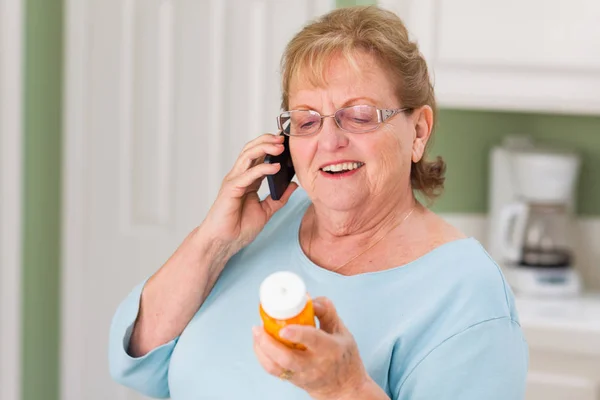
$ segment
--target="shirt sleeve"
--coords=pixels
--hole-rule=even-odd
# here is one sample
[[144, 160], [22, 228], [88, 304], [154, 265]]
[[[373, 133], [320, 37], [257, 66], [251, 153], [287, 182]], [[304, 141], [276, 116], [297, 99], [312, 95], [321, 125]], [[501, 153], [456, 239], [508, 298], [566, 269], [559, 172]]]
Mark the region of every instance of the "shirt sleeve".
[[479, 323], [445, 340], [421, 360], [401, 381], [396, 384], [393, 400], [482, 400], [518, 400], [524, 398], [527, 372], [529, 360], [527, 345], [520, 326], [508, 316]]
[[170, 397], [168, 382], [168, 371], [171, 355], [176, 344], [177, 338], [152, 350], [144, 356], [135, 358], [130, 356], [127, 351], [129, 344], [134, 324], [138, 315], [141, 296], [145, 281], [134, 288], [118, 307], [111, 324], [109, 335], [109, 365], [111, 377], [118, 383], [134, 390], [146, 396], [157, 398], [166, 398]]

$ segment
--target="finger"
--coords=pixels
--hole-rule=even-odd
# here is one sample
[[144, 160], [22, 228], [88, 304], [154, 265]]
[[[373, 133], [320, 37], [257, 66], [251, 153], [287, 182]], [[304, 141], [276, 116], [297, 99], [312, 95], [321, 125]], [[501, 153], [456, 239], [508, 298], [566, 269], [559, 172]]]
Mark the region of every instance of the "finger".
[[243, 152], [262, 143], [283, 143], [284, 136], [277, 134], [268, 133], [259, 136], [247, 143], [245, 145], [241, 152]]
[[282, 143], [260, 143], [255, 146], [247, 149], [242, 152], [235, 163], [230, 174], [236, 176], [241, 174], [255, 165], [264, 162], [264, 159], [267, 154], [274, 155], [279, 155], [284, 151], [284, 147]]
[[258, 180], [262, 180], [267, 175], [271, 175], [277, 173], [280, 168], [280, 163], [271, 164], [263, 163], [253, 167], [239, 176], [228, 182], [227, 181], [226, 187], [230, 192], [230, 196], [239, 198], [243, 196], [247, 193], [249, 187], [254, 184]]
[[259, 362], [265, 371], [271, 375], [278, 377], [282, 373], [283, 367], [279, 365], [265, 354], [265, 352], [260, 348], [255, 339], [253, 346], [254, 351], [257, 358]]
[[303, 344], [309, 351], [316, 352], [326, 351], [334, 346], [335, 342], [332, 336], [328, 333], [322, 330], [312, 326], [302, 325], [289, 325], [282, 329], [279, 333], [281, 337], [295, 343]]
[[295, 371], [301, 371], [304, 364], [302, 358], [303, 355], [297, 350], [292, 349], [279, 342], [269, 335], [263, 328], [255, 327], [253, 330], [255, 343], [262, 352], [270, 359], [278, 365], [285, 369]]
[[267, 218], [269, 218], [286, 204], [294, 191], [298, 188], [298, 184], [294, 182], [290, 182], [290, 183], [279, 200], [273, 200], [270, 195], [262, 201], [262, 205], [267, 215]]
[[255, 181], [247, 188], [246, 193], [256, 193], [256, 200], [257, 198], [259, 203], [260, 201], [260, 197], [258, 196], [258, 192], [261, 186], [263, 179], [259, 179]]
[[[255, 147], [261, 144], [282, 144], [284, 140], [283, 136], [279, 134], [273, 134], [267, 133], [269, 134], [264, 134], [256, 138], [245, 144], [243, 148], [240, 153], [240, 155], [246, 152], [250, 149]], [[238, 161], [239, 159], [241, 157], [238, 157]]]
[[259, 164], [264, 163], [264, 162], [266, 158], [266, 154], [262, 154], [264, 155], [260, 156], [252, 161], [251, 166], [252, 167]]
[[331, 334], [340, 332], [343, 328], [343, 324], [337, 313], [336, 309], [331, 300], [325, 297], [318, 297], [313, 300], [313, 306], [315, 314], [319, 320], [319, 325], [322, 330]]

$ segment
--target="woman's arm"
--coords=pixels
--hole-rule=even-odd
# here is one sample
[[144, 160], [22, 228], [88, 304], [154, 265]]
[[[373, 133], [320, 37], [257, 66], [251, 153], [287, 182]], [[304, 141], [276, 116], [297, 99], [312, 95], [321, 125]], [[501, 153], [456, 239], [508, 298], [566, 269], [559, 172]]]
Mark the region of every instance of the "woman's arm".
[[278, 155], [283, 151], [282, 137], [268, 134], [262, 136], [247, 144], [230, 172], [225, 178], [216, 199], [202, 224], [189, 235], [164, 265], [143, 285], [139, 285], [120, 305], [112, 320], [109, 344], [109, 363], [111, 375], [115, 381], [149, 396], [163, 398], [169, 397], [168, 372], [171, 354], [179, 336], [206, 299], [229, 259], [241, 249], [253, 241], [274, 213], [285, 205], [297, 185], [292, 183], [278, 202], [269, 197], [261, 201], [256, 193], [265, 175], [277, 173], [280, 165], [262, 163], [266, 154]]
[[128, 353], [133, 357], [143, 356], [153, 349], [170, 341], [179, 336], [207, 297], [229, 258], [226, 247], [204, 234], [200, 228], [196, 228], [185, 240], [173, 255], [159, 271], [148, 280], [142, 292], [139, 313], [135, 323], [128, 348]]
[[171, 355], [177, 342], [178, 337], [210, 291], [225, 263], [223, 251], [219, 252], [220, 248], [209, 241], [203, 241], [199, 228], [191, 233], [164, 266], [149, 280], [137, 286], [119, 306], [113, 318], [110, 331], [109, 353], [110, 376], [117, 382], [150, 397], [159, 398], [167, 398], [171, 395], [168, 383], [168, 371]]
[[369, 379], [364, 382], [362, 386], [344, 396], [338, 397], [334, 400], [390, 400], [390, 398], [381, 387], [378, 386], [376, 382], [369, 378]]
[[274, 213], [286, 203], [296, 186], [291, 184], [280, 201], [274, 201], [269, 197], [262, 201], [258, 198], [257, 191], [264, 177], [279, 170], [279, 164], [266, 164], [262, 162], [266, 154], [277, 155], [283, 151], [282, 136], [267, 134], [259, 137], [246, 145], [229, 174], [225, 177], [218, 195], [202, 224], [188, 236], [173, 255], [157, 273], [149, 279], [142, 293], [140, 311], [134, 327], [128, 350], [133, 357], [142, 356], [154, 348], [174, 339], [182, 332], [207, 297], [229, 258], [254, 240]]

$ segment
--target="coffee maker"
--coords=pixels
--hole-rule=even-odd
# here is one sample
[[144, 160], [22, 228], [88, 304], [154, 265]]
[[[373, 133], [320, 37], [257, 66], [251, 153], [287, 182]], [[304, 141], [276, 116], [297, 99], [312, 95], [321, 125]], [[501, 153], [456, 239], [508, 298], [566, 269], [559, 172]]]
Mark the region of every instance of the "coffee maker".
[[574, 227], [575, 189], [580, 167], [580, 159], [575, 153], [548, 147], [535, 143], [531, 138], [524, 136], [508, 136], [501, 145], [492, 149], [491, 156], [489, 201], [490, 219], [488, 243], [487, 247], [490, 254], [499, 264], [513, 290], [518, 294], [536, 296], [566, 296], [579, 294], [581, 290], [581, 280], [575, 268], [574, 246], [576, 242], [576, 231]]

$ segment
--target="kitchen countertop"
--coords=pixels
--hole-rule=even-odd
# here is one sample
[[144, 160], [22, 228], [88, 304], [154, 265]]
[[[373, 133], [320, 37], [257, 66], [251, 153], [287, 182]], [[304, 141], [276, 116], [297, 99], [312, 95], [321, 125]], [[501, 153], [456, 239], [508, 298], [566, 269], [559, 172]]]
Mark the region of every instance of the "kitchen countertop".
[[531, 348], [538, 348], [556, 351], [566, 351], [600, 356], [600, 293], [591, 293], [576, 297], [560, 299], [552, 298], [545, 299], [520, 296], [515, 296], [517, 309], [519, 314], [520, 320], [529, 344]]

